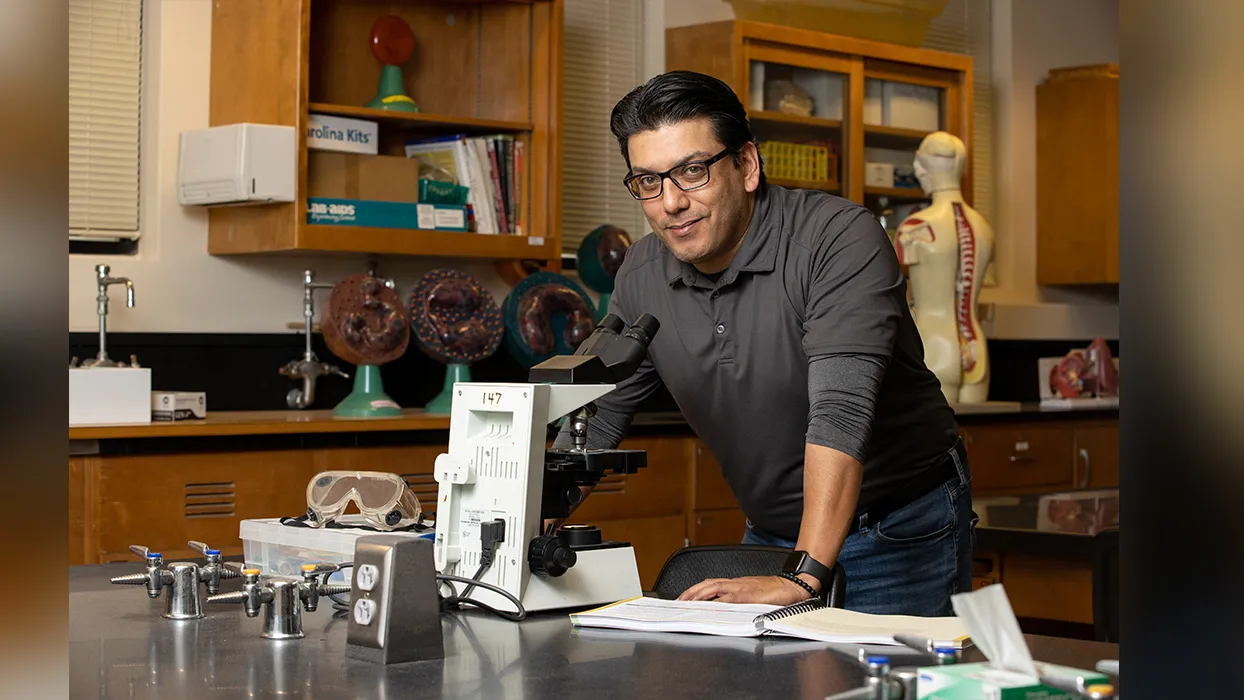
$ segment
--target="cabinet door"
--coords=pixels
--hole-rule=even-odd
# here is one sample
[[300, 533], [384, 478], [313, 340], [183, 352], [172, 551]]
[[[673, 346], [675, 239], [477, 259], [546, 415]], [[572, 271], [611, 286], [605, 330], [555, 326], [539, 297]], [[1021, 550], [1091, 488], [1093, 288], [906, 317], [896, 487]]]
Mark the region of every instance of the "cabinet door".
[[1037, 283], [1045, 285], [1119, 283], [1118, 262], [1118, 78], [1117, 65], [1055, 70], [1036, 90], [1037, 146]]
[[738, 508], [727, 508], [728, 509], [694, 511], [690, 517], [691, 521], [688, 531], [689, 542], [693, 545], [726, 545], [739, 544], [742, 540], [746, 525], [746, 518]]
[[1075, 483], [1077, 487], [1085, 489], [1114, 488], [1119, 487], [1119, 460], [1118, 429], [1116, 425], [1077, 428], [1075, 434]]
[[1073, 452], [1073, 432], [1070, 427], [1056, 426], [1023, 426], [998, 425], [994, 426], [973, 426], [963, 431], [969, 458], [974, 494], [1039, 492], [1072, 488], [1074, 483]]
[[854, 169], [848, 162], [859, 154], [850, 152], [849, 133], [843, 126], [850, 121], [854, 106], [851, 100], [852, 70], [859, 72], [861, 63], [821, 51], [764, 42], [748, 42], [745, 46], [747, 72], [743, 80], [742, 95], [764, 164], [767, 180], [773, 184], [794, 189], [816, 189], [850, 196], [848, 191], [863, 184], [852, 180]]
[[681, 514], [674, 516], [611, 520], [594, 523], [600, 528], [602, 536], [605, 540], [628, 542], [634, 549], [643, 590], [651, 590], [662, 567], [673, 553], [685, 545], [685, 520]]
[[694, 442], [694, 472], [693, 499], [690, 510], [703, 510], [737, 508], [737, 502], [730, 488], [722, 476], [720, 465], [713, 454], [702, 441], [697, 438]]
[[960, 186], [968, 205], [973, 202], [972, 146], [965, 117], [971, 106], [970, 84], [961, 86], [957, 72], [877, 59], [867, 59], [864, 64], [862, 98], [862, 153], [863, 203], [876, 214], [891, 238], [902, 220], [932, 202], [915, 177], [914, 168], [915, 153], [929, 133], [944, 131], [960, 138], [964, 143], [966, 157]]

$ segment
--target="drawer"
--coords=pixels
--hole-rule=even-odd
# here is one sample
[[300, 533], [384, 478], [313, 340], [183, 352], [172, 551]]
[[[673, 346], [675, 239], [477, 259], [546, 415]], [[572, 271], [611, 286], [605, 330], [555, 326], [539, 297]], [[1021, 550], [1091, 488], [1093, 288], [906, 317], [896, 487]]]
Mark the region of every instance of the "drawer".
[[731, 490], [721, 474], [721, 467], [713, 454], [701, 440], [695, 439], [694, 444], [694, 501], [692, 505], [694, 510], [737, 508], [737, 502]]
[[975, 426], [963, 432], [971, 469], [974, 493], [1001, 492], [1013, 493], [1032, 492], [1071, 488], [1074, 482], [1074, 431], [1069, 427], [1033, 426]]

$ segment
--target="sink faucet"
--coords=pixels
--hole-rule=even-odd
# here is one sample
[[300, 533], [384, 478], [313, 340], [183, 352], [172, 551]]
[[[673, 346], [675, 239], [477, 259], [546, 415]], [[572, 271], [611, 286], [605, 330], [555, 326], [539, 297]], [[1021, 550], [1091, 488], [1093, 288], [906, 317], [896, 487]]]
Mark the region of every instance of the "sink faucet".
[[305, 409], [314, 402], [316, 381], [319, 377], [332, 374], [347, 378], [350, 377], [334, 365], [321, 362], [312, 349], [312, 336], [314, 313], [314, 289], [330, 289], [334, 285], [314, 282], [314, 272], [308, 268], [304, 273], [304, 305], [303, 309], [304, 321], [305, 349], [301, 359], [292, 360], [279, 370], [280, 374], [291, 379], [302, 381], [302, 387], [291, 389], [287, 395], [287, 405], [293, 409]]
[[82, 362], [81, 366], [85, 368], [100, 367], [139, 367], [136, 357], [132, 355], [129, 365], [122, 361], [111, 361], [107, 354], [107, 320], [109, 299], [108, 294], [108, 287], [117, 284], [124, 284], [127, 292], [127, 307], [134, 308], [134, 285], [130, 279], [123, 277], [111, 277], [109, 265], [97, 265], [95, 269], [97, 281], [97, 311], [99, 319], [99, 349], [96, 357]]

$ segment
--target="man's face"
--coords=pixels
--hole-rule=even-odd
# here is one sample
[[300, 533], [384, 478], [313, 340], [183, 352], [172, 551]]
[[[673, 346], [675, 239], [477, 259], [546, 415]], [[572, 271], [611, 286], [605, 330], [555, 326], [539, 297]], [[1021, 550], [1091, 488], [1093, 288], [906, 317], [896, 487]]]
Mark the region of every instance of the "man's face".
[[[749, 194], [757, 189], [759, 182], [759, 161], [755, 146], [749, 143], [739, 153], [740, 163], [737, 167], [729, 155], [710, 165], [708, 183], [686, 192], [666, 178], [659, 196], [641, 202], [646, 217], [653, 230], [677, 258], [707, 273], [715, 273], [725, 269], [737, 250], [750, 222], [752, 206]], [[635, 134], [627, 141], [632, 173], [660, 173], [689, 162], [707, 160], [721, 152], [725, 146], [717, 140], [708, 119], [697, 119], [664, 126]]]

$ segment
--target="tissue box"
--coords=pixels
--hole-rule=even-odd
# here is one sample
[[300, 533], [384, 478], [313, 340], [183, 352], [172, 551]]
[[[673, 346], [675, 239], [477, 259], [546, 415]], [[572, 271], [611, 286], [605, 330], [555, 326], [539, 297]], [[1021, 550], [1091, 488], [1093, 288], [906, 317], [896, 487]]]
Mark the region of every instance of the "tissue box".
[[153, 421], [166, 422], [185, 420], [204, 419], [206, 415], [206, 397], [205, 392], [151, 392], [151, 417]]
[[[919, 700], [1075, 700], [1076, 695], [1045, 685], [1032, 676], [996, 668], [985, 662], [918, 668], [917, 696]], [[1088, 684], [1098, 683], [1107, 684], [1111, 682], [1106, 675], [1050, 664], [1039, 664], [1040, 671], [1046, 675], [1071, 678], [1083, 676]]]

